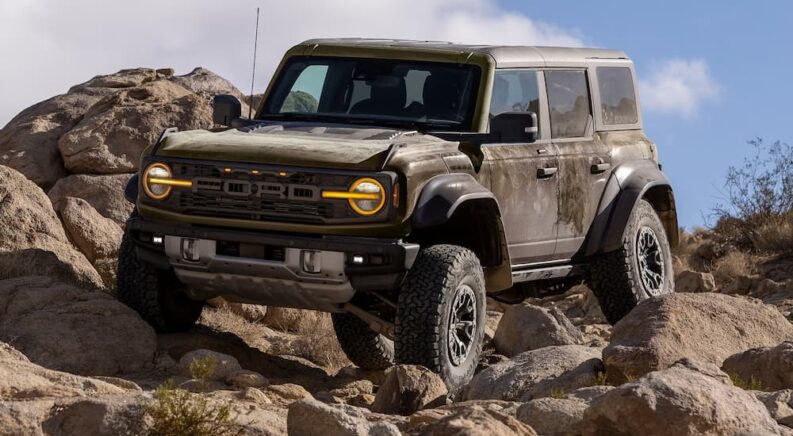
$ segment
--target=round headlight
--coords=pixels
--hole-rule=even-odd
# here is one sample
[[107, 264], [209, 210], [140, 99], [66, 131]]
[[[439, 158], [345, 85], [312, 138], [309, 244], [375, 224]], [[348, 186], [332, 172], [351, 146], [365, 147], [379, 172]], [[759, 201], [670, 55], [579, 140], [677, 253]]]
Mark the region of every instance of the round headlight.
[[158, 183], [158, 181], [167, 180], [171, 179], [172, 175], [170, 168], [166, 165], [162, 163], [153, 163], [146, 168], [143, 174], [143, 187], [146, 194], [151, 198], [157, 200], [161, 200], [167, 197], [170, 193], [172, 189], [170, 185]]
[[361, 215], [374, 215], [382, 209], [385, 203], [385, 191], [382, 185], [377, 181], [370, 178], [362, 178], [354, 182], [349, 191], [352, 194], [357, 194], [357, 198], [353, 197], [348, 200], [350, 205], [354, 211]]

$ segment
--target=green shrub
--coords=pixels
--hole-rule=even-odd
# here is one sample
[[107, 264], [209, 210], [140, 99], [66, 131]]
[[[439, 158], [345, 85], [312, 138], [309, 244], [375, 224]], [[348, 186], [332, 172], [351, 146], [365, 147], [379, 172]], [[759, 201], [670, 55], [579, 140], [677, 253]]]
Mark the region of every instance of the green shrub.
[[169, 380], [155, 390], [154, 395], [155, 402], [147, 408], [146, 412], [149, 419], [146, 434], [150, 436], [171, 436], [180, 435], [203, 436], [228, 436], [241, 434], [233, 420], [230, 404], [216, 405], [212, 404], [206, 397], [192, 394], [182, 389], [177, 388], [173, 380]]

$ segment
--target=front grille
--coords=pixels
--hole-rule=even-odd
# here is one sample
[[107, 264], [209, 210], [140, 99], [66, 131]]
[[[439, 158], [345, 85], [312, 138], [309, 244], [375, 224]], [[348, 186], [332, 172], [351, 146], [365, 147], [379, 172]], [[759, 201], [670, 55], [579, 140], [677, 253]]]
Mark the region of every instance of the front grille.
[[176, 189], [162, 205], [179, 212], [188, 215], [263, 221], [279, 221], [312, 224], [361, 220], [344, 201], [321, 198], [321, 189], [346, 189], [358, 176], [333, 172], [314, 172], [307, 170], [285, 170], [281, 168], [261, 167], [228, 167], [203, 163], [179, 162], [171, 164], [174, 177], [191, 180], [193, 184], [193, 189]]
[[327, 202], [320, 203], [314, 202], [309, 203], [267, 200], [249, 197], [238, 198], [215, 194], [209, 195], [184, 191], [178, 193], [179, 207], [184, 213], [195, 215], [225, 217], [254, 220], [287, 218], [291, 221], [310, 222], [321, 222], [323, 218], [332, 218], [334, 214], [334, 205]]

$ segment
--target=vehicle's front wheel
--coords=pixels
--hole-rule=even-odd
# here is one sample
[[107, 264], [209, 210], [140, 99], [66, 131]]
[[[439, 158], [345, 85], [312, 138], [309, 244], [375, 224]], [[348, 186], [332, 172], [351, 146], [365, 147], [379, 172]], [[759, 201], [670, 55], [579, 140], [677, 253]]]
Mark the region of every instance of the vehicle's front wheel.
[[596, 256], [590, 259], [589, 285], [599, 302], [601, 309], [609, 323], [614, 324], [624, 317], [642, 300], [663, 294], [674, 292], [673, 266], [670, 246], [662, 223], [652, 206], [646, 200], [640, 200], [633, 212], [623, 235], [621, 249]]
[[134, 242], [129, 231], [125, 231], [119, 253], [117, 281], [118, 295], [120, 300], [135, 311], [159, 332], [163, 333], [184, 331], [193, 326], [201, 314], [205, 302], [190, 299], [182, 290], [184, 286], [176, 277], [172, 270], [165, 271], [157, 269], [137, 258]]
[[351, 362], [363, 369], [371, 370], [386, 369], [394, 364], [394, 343], [386, 337], [374, 331], [361, 319], [349, 313], [332, 313], [331, 317], [336, 335], [341, 347]]
[[422, 365], [439, 374], [446, 384], [451, 395], [455, 395], [470, 381], [478, 364], [482, 349], [485, 321], [485, 285], [482, 268], [476, 255], [468, 249], [451, 245], [435, 245], [421, 250], [404, 283], [398, 299], [395, 332], [395, 351], [397, 363]]

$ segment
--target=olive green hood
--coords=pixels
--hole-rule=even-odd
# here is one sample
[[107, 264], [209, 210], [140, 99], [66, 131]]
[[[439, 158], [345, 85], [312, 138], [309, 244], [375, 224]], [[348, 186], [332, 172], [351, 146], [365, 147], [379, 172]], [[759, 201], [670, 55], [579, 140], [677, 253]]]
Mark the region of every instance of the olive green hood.
[[159, 156], [218, 161], [284, 165], [292, 166], [376, 170], [380, 168], [394, 139], [402, 134], [398, 131], [373, 128], [311, 126], [289, 127], [278, 125], [247, 129], [233, 129], [217, 132], [203, 130], [189, 131], [172, 134], [165, 138], [155, 152]]

